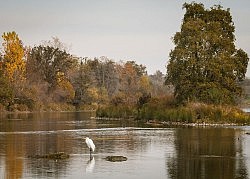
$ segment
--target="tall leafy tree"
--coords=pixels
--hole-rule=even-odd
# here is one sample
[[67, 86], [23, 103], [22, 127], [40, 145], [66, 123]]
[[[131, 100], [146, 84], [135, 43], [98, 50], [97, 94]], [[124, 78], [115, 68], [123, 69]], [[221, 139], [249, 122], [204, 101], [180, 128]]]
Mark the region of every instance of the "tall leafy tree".
[[77, 73], [75, 78], [74, 79], [75, 97], [75, 105], [80, 105], [80, 103], [87, 103], [87, 102], [89, 99], [88, 93], [88, 89], [91, 87], [93, 80], [93, 76], [91, 75], [91, 71], [90, 67], [86, 62], [87, 59], [83, 59], [85, 60], [85, 62], [81, 61], [80, 65], [78, 67]]
[[194, 3], [194, 2], [192, 3], [184, 3], [183, 8], [187, 11], [184, 15], [183, 22], [181, 26], [181, 31], [176, 33], [173, 40], [175, 47], [170, 53], [170, 58], [167, 67], [166, 83], [172, 84], [175, 88], [175, 96], [179, 102], [184, 102], [189, 100], [210, 103], [234, 103], [236, 98], [241, 94], [242, 90], [239, 85], [240, 81], [244, 80], [248, 62], [249, 59], [247, 54], [241, 49], [237, 50], [234, 43], [235, 42], [235, 38], [234, 34], [235, 28], [229, 9], [224, 9], [220, 5], [211, 7], [210, 9], [205, 9], [203, 4]]
[[33, 72], [31, 73], [36, 73], [36, 76], [42, 80], [46, 81], [49, 85], [49, 91], [53, 90], [59, 84], [57, 83], [61, 81], [66, 78], [67, 78], [67, 74], [73, 65], [75, 60], [72, 56], [65, 51], [60, 50], [60, 49], [49, 46], [41, 46], [41, 45], [33, 48], [30, 53], [28, 60], [28, 64], [33, 68]]
[[137, 64], [133, 61], [127, 61], [126, 63], [119, 65], [117, 65], [117, 70], [119, 74], [119, 92], [117, 96], [114, 97], [117, 99], [117, 97], [123, 101], [127, 104], [132, 105], [136, 104], [137, 101], [140, 96], [144, 93], [149, 93], [150, 89], [150, 86], [148, 78], [146, 75], [146, 69], [143, 65], [139, 65]]
[[87, 65], [90, 67], [91, 71], [92, 74], [95, 79], [95, 80], [91, 82], [94, 83], [99, 89], [104, 88], [106, 88], [107, 91], [109, 95], [110, 95], [116, 92], [118, 83], [118, 73], [117, 71], [115, 62], [111, 60], [104, 56], [103, 56], [99, 58], [95, 58], [94, 60], [89, 60], [87, 61]]
[[24, 51], [23, 45], [21, 40], [20, 40], [18, 35], [15, 31], [11, 32], [3, 33], [2, 37], [3, 39], [3, 44], [2, 42], [3, 48], [3, 64], [4, 72], [8, 78], [12, 81], [14, 81], [23, 77], [24, 77], [25, 70]]

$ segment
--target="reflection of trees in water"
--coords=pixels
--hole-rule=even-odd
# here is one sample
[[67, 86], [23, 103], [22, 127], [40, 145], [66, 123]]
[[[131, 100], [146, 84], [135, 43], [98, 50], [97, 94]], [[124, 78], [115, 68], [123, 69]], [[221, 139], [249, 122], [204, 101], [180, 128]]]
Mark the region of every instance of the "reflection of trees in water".
[[[37, 135], [33, 136], [31, 140], [32, 140], [35, 145], [31, 147], [27, 146], [26, 150], [27, 154], [28, 155], [32, 156], [39, 155], [43, 155], [51, 153], [63, 152], [67, 153], [71, 153], [74, 145], [71, 138], [63, 134], [47, 134], [45, 135]], [[60, 176], [67, 172], [68, 162], [67, 160], [63, 160], [41, 159], [31, 158], [33, 157], [27, 159], [27, 165], [31, 172], [37, 175], [42, 176], [54, 176]]]
[[[37, 118], [41, 120], [35, 120], [31, 127], [37, 131], [48, 131], [50, 132], [40, 134], [38, 133], [29, 138], [30, 142], [34, 144], [32, 147], [27, 146], [26, 150], [28, 155], [32, 156], [37, 155], [43, 155], [51, 153], [63, 152], [68, 153], [72, 153], [75, 143], [71, 136], [64, 132], [64, 130], [72, 130], [76, 128], [73, 124], [74, 118], [72, 113], [45, 113]], [[56, 160], [40, 159], [28, 158], [27, 166], [30, 168], [32, 173], [37, 174], [40, 176], [61, 176], [66, 173], [68, 165], [68, 160]]]
[[246, 163], [246, 159], [244, 155], [243, 154], [243, 141], [241, 140], [244, 140], [241, 136], [239, 132], [237, 137], [237, 133], [235, 136], [236, 137], [235, 144], [237, 153], [236, 154], [237, 159], [236, 162], [236, 176], [235, 178], [243, 179], [248, 178], [248, 173]]
[[[90, 135], [96, 145], [95, 155], [100, 157], [111, 154], [129, 156], [133, 156], [142, 155], [151, 150], [159, 149], [160, 150], [164, 149], [164, 143], [167, 143], [172, 136], [172, 132], [169, 133], [162, 130], [135, 130], [127, 128], [123, 130], [123, 127], [130, 126], [137, 126], [131, 121], [107, 121], [91, 119], [87, 118], [85, 114], [77, 113], [29, 113], [26, 120], [17, 120], [4, 122], [5, 128], [0, 129], [4, 131], [30, 131], [26, 133], [17, 133], [10, 138], [10, 134], [0, 136], [0, 152], [4, 157], [0, 158], [0, 162], [10, 166], [5, 171], [11, 174], [15, 174], [19, 173], [20, 176], [35, 176], [50, 177], [58, 177], [67, 176], [69, 171], [69, 165], [73, 162], [71, 159], [67, 160], [52, 160], [28, 158], [29, 155], [40, 155], [57, 152], [64, 152], [70, 154], [89, 154], [89, 151], [83, 139], [86, 135]], [[10, 154], [6, 156], [7, 150], [13, 152]], [[94, 130], [97, 128], [107, 128], [102, 130]], [[12, 162], [6, 163], [5, 158]], [[154, 148], [155, 144], [157, 146], [161, 145], [161, 147]], [[118, 130], [109, 129], [119, 127]], [[81, 130], [70, 131], [78, 128]], [[24, 119], [19, 116], [16, 118]], [[6, 140], [8, 136], [10, 140]], [[20, 159], [17, 164], [17, 159]], [[69, 131], [62, 131], [64, 130], [71, 130]]]
[[[17, 135], [15, 134], [8, 134], [6, 135], [0, 135], [0, 152], [4, 157], [0, 158], [0, 159], [5, 161], [0, 161], [0, 163], [4, 163], [5, 176], [0, 176], [0, 177], [7, 178], [21, 178], [24, 168], [23, 161], [24, 163], [23, 156], [25, 152], [24, 146], [25, 136], [22, 134]], [[21, 118], [25, 115], [9, 114], [6, 113], [5, 115], [1, 115], [0, 130], [2, 132], [8, 131], [10, 132], [14, 132], [19, 126], [16, 122], [16, 121], [20, 121]]]
[[24, 166], [24, 162], [26, 161], [29, 172], [43, 176], [48, 176], [48, 174], [54, 176], [58, 176], [61, 174], [65, 173], [68, 164], [67, 160], [60, 160], [56, 161], [54, 160], [40, 159], [28, 158], [24, 160], [27, 156], [48, 154], [49, 153], [60, 152], [71, 153], [75, 145], [75, 141], [68, 135], [63, 132], [55, 132], [61, 130], [70, 130], [74, 129], [75, 125], [65, 125], [65, 120], [69, 123], [71, 123], [70, 120], [74, 120], [74, 117], [71, 117], [73, 113], [36, 113], [18, 114], [14, 113], [8, 115], [1, 119], [1, 132], [14, 132], [14, 134], [8, 133], [0, 137], [0, 152], [6, 156], [0, 159], [5, 159], [5, 178], [20, 178], [25, 175], [23, 174]]
[[19, 142], [24, 140], [24, 136], [22, 135], [6, 135], [5, 141], [7, 142], [2, 146], [5, 146], [5, 178], [11, 179], [14, 178], [21, 178], [24, 169], [23, 168], [23, 160], [22, 156], [24, 155], [24, 148], [22, 141], [21, 143]]
[[[54, 112], [50, 113], [34, 113], [20, 114], [14, 113], [3, 117], [4, 121], [4, 125], [1, 131], [11, 132], [24, 131], [29, 132], [26, 134], [18, 133], [14, 135], [6, 134], [3, 139], [0, 139], [0, 150], [5, 156], [5, 169], [7, 178], [19, 178], [24, 175], [23, 173], [25, 161], [29, 173], [33, 173], [34, 175], [45, 176], [61, 176], [66, 173], [69, 164], [69, 160], [54, 160], [42, 159], [26, 158], [29, 156], [41, 155], [58, 152], [64, 152], [69, 154], [77, 152], [84, 153], [85, 143], [83, 139], [86, 133], [84, 132], [80, 135], [73, 134], [69, 135], [70, 133], [63, 130], [70, 130], [86, 128], [91, 129], [97, 128], [97, 123], [95, 119], [89, 120], [91, 114], [89, 115], [85, 113], [61, 113]], [[119, 140], [112, 140], [106, 141], [111, 147], [116, 145]], [[105, 141], [99, 140], [97, 139], [97, 143]], [[92, 134], [98, 138], [98, 134]]]
[[58, 160], [40, 159], [31, 159], [28, 163], [29, 173], [33, 173], [36, 177], [36, 175], [40, 177], [46, 177], [51, 176], [58, 177], [66, 175], [69, 162], [66, 160]]
[[183, 129], [177, 129], [175, 139], [175, 148], [176, 152], [173, 156], [169, 156], [166, 163], [168, 171], [170, 178], [191, 178], [189, 179], [198, 178], [224, 178], [228, 179], [233, 178], [247, 178], [247, 171], [244, 159], [242, 155], [242, 146], [241, 139], [237, 137], [237, 132], [233, 129], [205, 128], [201, 129], [195, 128], [187, 128]]

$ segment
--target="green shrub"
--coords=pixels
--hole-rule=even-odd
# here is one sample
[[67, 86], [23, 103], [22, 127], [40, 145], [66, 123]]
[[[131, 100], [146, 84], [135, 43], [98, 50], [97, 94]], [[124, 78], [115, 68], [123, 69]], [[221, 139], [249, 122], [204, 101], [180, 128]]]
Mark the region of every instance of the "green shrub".
[[130, 106], [125, 105], [121, 106], [120, 105], [116, 106], [108, 105], [110, 106], [103, 106], [98, 108], [96, 112], [96, 115], [99, 117], [116, 118], [128, 118], [135, 117], [137, 112], [136, 111], [136, 107]]

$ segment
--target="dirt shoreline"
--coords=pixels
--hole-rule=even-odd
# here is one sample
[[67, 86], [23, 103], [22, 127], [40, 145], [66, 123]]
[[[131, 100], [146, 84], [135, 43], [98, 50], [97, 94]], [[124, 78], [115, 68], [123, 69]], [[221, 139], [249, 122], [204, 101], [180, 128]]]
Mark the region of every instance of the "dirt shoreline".
[[[146, 125], [148, 125], [154, 127], [160, 127], [175, 126], [197, 127], [204, 127], [208, 126], [215, 127], [219, 127], [236, 126], [245, 126], [250, 124], [244, 123], [227, 123], [219, 122], [221, 123], [207, 122], [181, 122], [175, 121], [177, 122], [171, 121], [166, 121], [152, 120], [144, 121], [142, 120], [141, 122]], [[116, 118], [98, 117], [92, 117], [93, 119], [100, 120], [111, 120], [115, 121], [122, 120], [136, 121], [140, 121], [141, 120], [137, 120], [130, 118], [131, 119]]]
[[208, 123], [204, 122], [198, 123], [191, 122], [193, 123], [177, 122], [161, 121], [148, 121], [144, 124], [155, 126], [178, 126], [195, 127], [219, 127], [236, 126], [244, 126], [249, 124], [228, 123]]

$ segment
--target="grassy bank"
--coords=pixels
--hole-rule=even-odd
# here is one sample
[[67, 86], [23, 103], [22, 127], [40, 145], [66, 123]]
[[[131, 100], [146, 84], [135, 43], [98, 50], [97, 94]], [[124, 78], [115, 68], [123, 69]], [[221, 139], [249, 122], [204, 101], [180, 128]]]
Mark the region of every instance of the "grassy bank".
[[118, 106], [110, 106], [100, 107], [97, 111], [97, 117], [116, 118], [130, 118], [132, 117], [139, 120], [146, 120], [144, 121], [153, 120], [171, 122], [196, 123], [229, 123], [246, 124], [250, 124], [250, 115], [245, 113], [238, 108], [234, 106], [212, 105], [205, 104], [201, 103], [190, 103], [184, 106], [175, 106], [173, 101], [164, 99], [158, 99], [154, 98], [145, 104], [139, 109], [135, 106], [124, 106], [126, 105]]
[[201, 104], [190, 104], [187, 106], [185, 106], [167, 109], [151, 108], [153, 107], [149, 105], [144, 107], [141, 111], [138, 116], [139, 119], [147, 119], [145, 120], [155, 119], [161, 121], [179, 122], [192, 123], [230, 123], [249, 124], [250, 120], [250, 116], [243, 112], [239, 109], [235, 107], [227, 106], [217, 106]]

